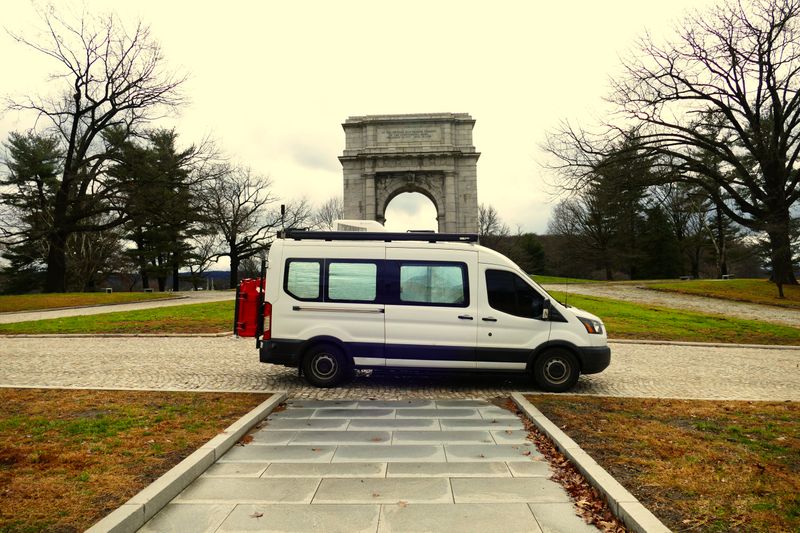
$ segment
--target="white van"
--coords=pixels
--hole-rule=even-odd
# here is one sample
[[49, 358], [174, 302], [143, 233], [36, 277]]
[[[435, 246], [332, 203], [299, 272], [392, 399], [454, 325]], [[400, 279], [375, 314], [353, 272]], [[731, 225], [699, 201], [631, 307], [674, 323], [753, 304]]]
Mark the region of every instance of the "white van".
[[311, 384], [321, 387], [334, 387], [350, 376], [355, 368], [402, 368], [521, 372], [530, 374], [541, 389], [558, 393], [573, 388], [580, 374], [598, 373], [609, 365], [610, 357], [605, 328], [598, 316], [558, 303], [508, 258], [478, 244], [476, 234], [352, 232], [327, 232], [288, 230], [271, 245], [266, 273], [263, 335], [260, 342], [260, 361], [299, 368]]

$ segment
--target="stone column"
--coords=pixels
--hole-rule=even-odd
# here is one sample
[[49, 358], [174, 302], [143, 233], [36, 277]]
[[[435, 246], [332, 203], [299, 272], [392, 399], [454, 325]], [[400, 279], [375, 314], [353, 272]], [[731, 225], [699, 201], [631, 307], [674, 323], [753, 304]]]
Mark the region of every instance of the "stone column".
[[448, 233], [453, 233], [457, 232], [457, 200], [456, 179], [456, 173], [451, 171], [445, 171], [444, 195], [445, 197], [442, 209], [444, 217], [444, 224], [440, 224], [440, 231]]
[[376, 202], [375, 179], [375, 172], [363, 173], [365, 188], [365, 220], [376, 220]]

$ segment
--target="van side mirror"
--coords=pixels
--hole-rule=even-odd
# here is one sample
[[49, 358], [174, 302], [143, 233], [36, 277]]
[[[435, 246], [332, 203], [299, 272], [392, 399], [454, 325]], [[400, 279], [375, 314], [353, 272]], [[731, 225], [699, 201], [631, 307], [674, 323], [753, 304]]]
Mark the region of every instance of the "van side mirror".
[[543, 303], [542, 316], [542, 320], [549, 320], [549, 314], [551, 303], [549, 299], [545, 299]]

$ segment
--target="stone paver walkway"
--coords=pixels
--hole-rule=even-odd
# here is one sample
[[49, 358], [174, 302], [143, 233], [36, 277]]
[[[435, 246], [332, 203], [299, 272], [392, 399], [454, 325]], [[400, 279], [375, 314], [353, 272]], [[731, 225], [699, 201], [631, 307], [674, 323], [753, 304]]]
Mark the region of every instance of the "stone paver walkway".
[[14, 323], [19, 322], [50, 319], [74, 316], [94, 315], [99, 314], [165, 307], [230, 300], [235, 300], [235, 291], [189, 291], [175, 294], [180, 298], [172, 299], [148, 301], [66, 309], [42, 310], [0, 314], [0, 324]]
[[[315, 389], [298, 377], [296, 369], [259, 363], [254, 340], [229, 337], [217, 338], [11, 338], [0, 338], [0, 386], [109, 387], [196, 390], [289, 390], [295, 397], [325, 399], [352, 398], [398, 399], [417, 398], [489, 398], [515, 391], [535, 390], [532, 382], [524, 376], [512, 377], [492, 374], [464, 375], [403, 372], [358, 377], [352, 382], [335, 389]], [[599, 374], [582, 376], [574, 392], [581, 394], [676, 398], [761, 400], [800, 400], [800, 350], [637, 344], [611, 343], [611, 366]]]
[[618, 299], [634, 303], [656, 305], [677, 309], [706, 313], [720, 314], [737, 318], [763, 321], [796, 327], [800, 327], [800, 310], [787, 308], [692, 295], [658, 291], [628, 284], [617, 284], [594, 283], [590, 284], [574, 284], [566, 286], [562, 284], [545, 285], [546, 290], [560, 291], [598, 297]]
[[521, 421], [508, 411], [479, 400], [319, 401], [290, 399], [287, 410], [271, 414], [263, 428], [254, 433], [252, 443], [234, 447], [140, 530], [144, 532], [198, 531], [385, 532], [440, 531], [567, 532], [586, 533], [597, 530], [575, 515], [575, 507], [562, 487], [549, 479], [550, 468], [533, 443], [527, 440]]

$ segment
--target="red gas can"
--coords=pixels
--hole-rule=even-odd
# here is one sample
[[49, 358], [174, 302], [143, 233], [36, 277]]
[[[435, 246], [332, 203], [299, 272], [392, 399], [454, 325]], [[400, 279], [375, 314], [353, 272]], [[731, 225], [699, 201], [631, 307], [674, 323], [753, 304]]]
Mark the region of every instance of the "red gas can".
[[257, 320], [262, 319], [259, 315], [259, 297], [264, 288], [264, 279], [245, 279], [241, 281], [237, 290], [237, 297], [235, 311], [234, 334], [240, 337], [255, 337], [257, 332]]

